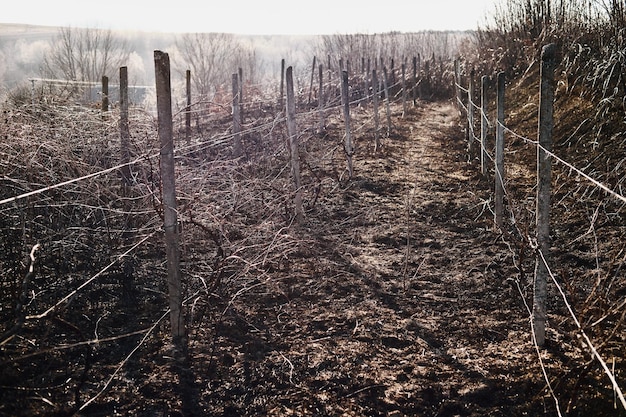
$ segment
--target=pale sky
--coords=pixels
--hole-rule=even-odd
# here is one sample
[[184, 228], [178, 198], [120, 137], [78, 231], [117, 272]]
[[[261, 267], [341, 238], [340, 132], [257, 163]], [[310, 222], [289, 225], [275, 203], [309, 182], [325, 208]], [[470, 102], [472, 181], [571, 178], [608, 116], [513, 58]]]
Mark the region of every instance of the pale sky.
[[0, 23], [18, 23], [54, 26], [172, 32], [219, 32], [249, 34], [305, 34], [376, 33], [392, 31], [411, 32], [425, 30], [462, 30], [475, 29], [484, 22], [484, 16], [492, 11], [496, 0], [412, 0], [404, 1], [364, 0], [193, 0], [154, 0], [150, 1], [122, 0], [96, 1], [90, 0], [17, 0], [10, 6], [3, 7], [0, 17]]

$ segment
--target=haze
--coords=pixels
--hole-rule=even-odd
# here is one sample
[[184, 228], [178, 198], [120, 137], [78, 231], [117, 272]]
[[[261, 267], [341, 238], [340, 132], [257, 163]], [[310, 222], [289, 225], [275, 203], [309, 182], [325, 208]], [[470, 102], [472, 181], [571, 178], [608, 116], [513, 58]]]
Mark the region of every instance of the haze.
[[181, 2], [157, 0], [150, 3], [124, 0], [112, 0], [105, 2], [78, 0], [23, 0], [10, 7], [5, 7], [0, 18], [0, 23], [12, 23], [54, 26], [86, 27], [119, 30], [131, 30], [169, 32], [220, 32], [244, 34], [295, 34], [376, 33], [393, 31], [410, 32], [429, 30], [474, 30], [483, 22], [486, 14], [493, 9], [496, 0], [416, 0], [409, 2], [366, 2], [355, 0], [327, 0], [305, 1], [271, 0], [247, 0], [210, 2], [197, 0]]

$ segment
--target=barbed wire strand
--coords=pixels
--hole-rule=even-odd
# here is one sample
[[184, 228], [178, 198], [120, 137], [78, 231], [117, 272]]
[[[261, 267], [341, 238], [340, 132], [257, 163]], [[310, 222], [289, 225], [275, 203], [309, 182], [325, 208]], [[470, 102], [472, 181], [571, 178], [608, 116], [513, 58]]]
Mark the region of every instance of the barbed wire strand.
[[135, 164], [144, 159], [142, 156], [132, 161], [127, 163], [117, 165], [113, 167], [109, 168], [79, 177], [47, 186], [12, 197], [0, 200], [0, 205], [1, 205], [16, 201], [35, 195], [39, 194], [58, 188], [72, 184], [81, 181], [102, 175], [121, 169], [121, 168]]
[[626, 409], [626, 399], [625, 399], [622, 391], [616, 381], [615, 377], [608, 367], [606, 363], [600, 355], [592, 342], [582, 327], [571, 306], [561, 286], [554, 275], [543, 253], [538, 246], [536, 249], [548, 273], [559, 292], [563, 300], [568, 311], [580, 333], [585, 340], [593, 355], [598, 361], [611, 382], [615, 393], [616, 393], [625, 411]]
[[518, 134], [501, 123], [497, 123], [500, 125], [508, 132], [527, 143], [534, 145], [556, 161], [565, 166], [587, 180], [610, 195], [626, 204], [626, 197], [610, 189], [609, 187], [587, 174], [583, 171], [572, 164], [566, 161], [551, 151], [542, 146], [538, 141], [527, 138]]

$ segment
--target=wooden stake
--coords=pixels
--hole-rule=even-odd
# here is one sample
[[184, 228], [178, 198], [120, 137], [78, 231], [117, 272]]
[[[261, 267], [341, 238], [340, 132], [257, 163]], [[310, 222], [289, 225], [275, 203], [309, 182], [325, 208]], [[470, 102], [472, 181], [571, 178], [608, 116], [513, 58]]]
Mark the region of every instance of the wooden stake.
[[487, 76], [482, 76], [481, 79], [481, 154], [481, 171], [482, 175], [486, 177], [488, 173], [487, 162], [488, 157], [487, 150], [488, 121], [487, 116], [488, 105], [487, 94], [488, 85], [489, 81]]
[[383, 66], [383, 78], [384, 90], [386, 102], [386, 107], [387, 129], [387, 137], [390, 137], [391, 133], [392, 126], [391, 122], [390, 99], [389, 87], [387, 71], [386, 67]]
[[[130, 190], [132, 183], [130, 165], [125, 165], [130, 163], [130, 143], [129, 120], [128, 79], [127, 67], [121, 67], [119, 75], [120, 95], [120, 122], [119, 126], [120, 130], [120, 163], [123, 165], [121, 169], [121, 195], [123, 198], [123, 205], [124, 209], [127, 213], [131, 213], [130, 201], [128, 197], [131, 195]], [[135, 302], [135, 297], [134, 269], [132, 259], [125, 256], [121, 263], [122, 277], [122, 299], [124, 303], [131, 305]], [[125, 246], [132, 245], [132, 239], [133, 219], [131, 215], [126, 215], [124, 222], [124, 230], [122, 234], [122, 238]]]
[[402, 75], [401, 84], [402, 89], [403, 109], [402, 118], [404, 119], [407, 112], [407, 102], [406, 81], [405, 79], [406, 75], [406, 65], [403, 63], [401, 67], [401, 77]]
[[376, 69], [372, 69], [372, 91], [373, 103], [374, 121], [374, 125], [375, 153], [379, 150], [381, 146], [379, 134], [379, 109], [378, 111], [379, 104], [379, 100], [378, 79]]
[[[128, 80], [128, 76], [127, 67], [121, 67], [119, 71], [120, 81], [120, 147], [121, 153], [120, 164], [126, 164], [130, 162], [130, 142], [129, 121]], [[131, 179], [130, 166], [126, 165], [121, 168], [122, 182], [122, 188], [125, 193], [125, 188], [131, 184]]]
[[173, 136], [171, 87], [170, 72], [170, 62], [168, 54], [157, 50], [154, 54], [158, 121], [158, 133], [160, 140], [160, 166], [162, 182], [164, 221], [164, 229], [167, 259], [168, 275], [168, 293], [170, 313], [171, 334], [175, 347], [185, 347], [185, 325], [182, 310], [182, 300], [179, 243], [175, 181], [175, 169]]
[[244, 123], [244, 107], [243, 84], [243, 71], [241, 67], [239, 67], [238, 70], [238, 95], [240, 122], [240, 130], [243, 129]]
[[496, 101], [497, 109], [496, 132], [495, 167], [495, 224], [502, 230], [504, 230], [503, 208], [504, 194], [504, 180], [505, 176], [504, 167], [504, 109], [505, 87], [505, 75], [503, 71], [497, 74], [497, 96]]
[[103, 114], [109, 111], [109, 90], [108, 81], [109, 81], [107, 76], [102, 76], [102, 101], [101, 110]]
[[475, 139], [474, 130], [474, 117], [475, 113], [474, 102], [474, 80], [475, 72], [473, 68], [470, 72], [470, 76], [469, 80], [468, 91], [467, 107], [468, 111], [467, 128], [468, 150], [469, 157], [470, 161], [473, 160], [474, 143]]
[[279, 111], [283, 111], [284, 107], [284, 95], [285, 73], [285, 59], [281, 59], [281, 72], [280, 91], [278, 103], [278, 107]]
[[185, 136], [188, 143], [190, 142], [191, 134], [191, 97], [192, 99], [191, 92], [191, 71], [186, 69], [186, 91], [187, 105], [185, 109]]
[[460, 71], [460, 67], [458, 59], [454, 59], [454, 90], [456, 91], [457, 105], [459, 113], [459, 117], [463, 117], [462, 94], [461, 90]]
[[241, 131], [241, 117], [240, 112], [239, 89], [239, 82], [238, 84], [239, 77], [237, 73], [232, 73], [232, 104], [233, 126], [233, 156], [236, 158], [240, 158], [243, 152], [242, 146]]
[[539, 145], [537, 149], [537, 206], [536, 220], [538, 249], [541, 253], [536, 260], [533, 306], [533, 319], [534, 337], [538, 346], [545, 346], [545, 331], [548, 269], [546, 263], [549, 259], [550, 237], [550, 211], [551, 189], [551, 159], [546, 151], [551, 152], [552, 148], [554, 85], [554, 77], [556, 44], [550, 44], [543, 47], [541, 57], [541, 69], [538, 135]]
[[417, 107], [417, 57], [413, 57], [412, 62], [413, 67], [412, 78], [412, 93], [413, 105]]
[[325, 116], [324, 105], [325, 99], [324, 101], [323, 78], [323, 65], [319, 63], [319, 80], [318, 101], [319, 123], [318, 135], [323, 135], [325, 130]]
[[289, 139], [291, 162], [291, 168], [295, 189], [295, 221], [300, 224], [304, 222], [304, 217], [300, 171], [299, 148], [299, 142], [296, 125], [296, 101], [294, 92], [293, 73], [293, 69], [291, 66], [287, 68], [286, 76], [287, 86], [287, 106], [286, 110], [287, 116], [287, 127]]
[[350, 124], [350, 113], [349, 108], [350, 104], [349, 100], [348, 79], [348, 71], [343, 70], [342, 73], [341, 96], [344, 116], [346, 133], [344, 147], [345, 155], [346, 153], [347, 166], [349, 178], [352, 178], [353, 174], [353, 163], [352, 159], [354, 152], [354, 147], [352, 142]]
[[307, 104], [308, 104], [309, 107], [311, 105], [312, 97], [313, 85], [315, 72], [316, 66], [316, 58], [314, 55], [313, 60], [313, 62], [311, 71], [310, 84], [308, 100]]

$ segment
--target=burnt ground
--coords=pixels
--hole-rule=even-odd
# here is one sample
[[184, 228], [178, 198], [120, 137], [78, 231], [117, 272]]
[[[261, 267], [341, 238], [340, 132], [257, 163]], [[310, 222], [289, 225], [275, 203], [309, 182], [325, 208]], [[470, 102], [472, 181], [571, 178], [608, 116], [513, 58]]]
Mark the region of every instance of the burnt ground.
[[385, 139], [383, 152], [356, 159], [353, 179], [344, 183], [308, 212], [306, 224], [296, 232], [310, 247], [303, 259], [293, 259], [289, 271], [261, 293], [246, 294], [234, 303], [219, 331], [215, 363], [207, 372], [214, 375], [202, 391], [212, 399], [207, 406], [223, 404], [225, 414], [312, 415], [449, 415], [519, 415], [534, 395], [541, 395], [542, 381], [534, 362], [526, 318], [518, 293], [513, 293], [507, 279], [515, 276], [506, 249], [493, 231], [491, 216], [476, 196], [476, 167], [468, 164], [457, 113], [450, 103], [433, 103], [405, 120], [390, 139]]
[[[485, 201], [476, 196], [481, 180], [474, 165], [468, 164], [457, 112], [450, 102], [431, 103], [395, 122], [394, 131], [379, 154], [374, 154], [369, 144], [361, 143], [365, 156], [355, 159], [354, 179], [328, 185], [315, 205], [308, 208], [305, 225], [292, 227], [291, 234], [300, 249], [284, 258], [284, 263], [269, 268], [265, 278], [253, 282], [233, 299], [216, 296], [211, 302], [223, 306], [228, 302], [225, 313], [210, 327], [194, 330], [190, 348], [193, 395], [180, 404], [181, 412], [210, 415], [419, 416], [447, 416], [522, 415], [536, 407], [551, 409], [550, 398], [544, 403], [544, 384], [529, 335], [527, 314], [518, 292], [510, 282], [518, 277], [506, 245], [502, 244]], [[145, 382], [148, 386], [139, 388], [141, 395], [159, 396], [153, 380]]]
[[[554, 401], [548, 391], [531, 338], [526, 303], [532, 299], [532, 265], [513, 244], [494, 228], [488, 180], [481, 178], [477, 164], [468, 162], [464, 134], [453, 102], [422, 102], [403, 118], [394, 104], [394, 128], [377, 154], [371, 147], [372, 138], [362, 131], [358, 136], [353, 179], [346, 179], [340, 147], [343, 126], [338, 115], [330, 118], [325, 139], [310, 135], [303, 154], [305, 177], [310, 179], [305, 197], [306, 222], [294, 225], [289, 199], [275, 204], [266, 199], [291, 187], [287, 177], [282, 188], [270, 181], [251, 203], [243, 194], [218, 226], [206, 226], [219, 210], [197, 204], [194, 218], [205, 238], [183, 241], [184, 275], [189, 287], [185, 305], [189, 338], [188, 360], [179, 363], [172, 358], [166, 315], [146, 336], [126, 334], [152, 326], [165, 307], [164, 264], [158, 240], [138, 263], [140, 303], [120, 311], [92, 295], [87, 301], [95, 313], [73, 314], [29, 328], [25, 340], [45, 340], [88, 329], [78, 340], [89, 340], [93, 332], [112, 341], [65, 349], [41, 350], [32, 364], [26, 359], [7, 360], [1, 411], [7, 415], [254, 416], [486, 416], [556, 415]], [[611, 388], [589, 375], [591, 361], [582, 357], [574, 339], [566, 341], [563, 311], [554, 310], [548, 345], [541, 353], [547, 372], [568, 415], [614, 415]], [[253, 177], [259, 167], [249, 168], [248, 183], [258, 184], [285, 173], [280, 162], [265, 176]], [[45, 388], [6, 390], [12, 374], [25, 381]], [[242, 229], [223, 223], [227, 218], [245, 228], [262, 218], [268, 228]], [[98, 291], [105, 297], [116, 296], [116, 280]], [[372, 116], [356, 108], [354, 114], [355, 126]], [[280, 207], [285, 213], [264, 214], [258, 207]], [[235, 182], [222, 186], [232, 196], [239, 187]], [[230, 206], [216, 191], [214, 205]], [[35, 375], [56, 372], [50, 383]], [[258, 241], [244, 238], [258, 232]], [[209, 237], [219, 228], [222, 237]]]

